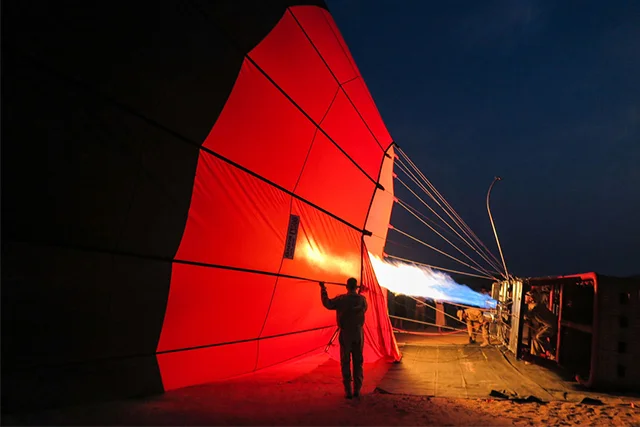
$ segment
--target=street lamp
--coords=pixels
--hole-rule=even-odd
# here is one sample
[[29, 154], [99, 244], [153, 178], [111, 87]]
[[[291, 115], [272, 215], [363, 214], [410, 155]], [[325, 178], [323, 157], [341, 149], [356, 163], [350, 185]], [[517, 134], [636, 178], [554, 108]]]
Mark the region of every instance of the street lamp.
[[503, 178], [496, 176], [490, 186], [487, 194], [486, 201], [487, 209], [493, 230], [502, 261], [506, 276], [506, 280], [509, 280], [509, 275], [506, 264], [501, 247], [498, 236], [497, 232], [492, 216], [490, 208], [490, 194], [492, 189], [496, 182], [501, 180]]

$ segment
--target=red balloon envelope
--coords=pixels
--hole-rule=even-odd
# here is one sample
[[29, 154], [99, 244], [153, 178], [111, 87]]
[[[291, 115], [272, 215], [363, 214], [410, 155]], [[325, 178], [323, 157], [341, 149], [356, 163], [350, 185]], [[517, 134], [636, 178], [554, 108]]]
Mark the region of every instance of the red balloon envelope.
[[11, 0], [3, 3], [3, 69], [2, 308], [3, 408], [33, 407], [143, 395], [247, 373], [325, 349], [336, 329], [335, 313], [322, 308], [318, 281], [326, 281], [331, 296], [343, 292], [347, 278], [357, 277], [369, 302], [366, 324], [365, 361], [400, 359], [387, 313], [385, 292], [378, 285], [367, 254], [382, 255], [393, 201], [393, 142], [340, 32], [322, 0], [181, 2], [169, 1], [153, 4], [130, 2], [41, 4]]
[[[392, 142], [361, 76], [329, 12], [317, 6], [291, 6], [267, 36], [247, 56], [225, 106], [203, 145], [211, 151], [200, 151], [188, 219], [176, 259], [194, 261], [204, 265], [174, 264], [166, 316], [158, 346], [158, 359], [165, 390], [245, 373], [316, 351], [323, 351], [336, 330], [335, 313], [325, 310], [320, 303], [318, 281], [344, 283], [351, 276], [363, 283], [370, 307], [366, 320], [366, 362], [384, 358], [396, 361], [399, 356], [387, 314], [385, 295], [377, 282], [366, 252], [381, 253], [393, 202], [392, 171]], [[330, 296], [346, 291], [343, 286], [328, 284]], [[364, 236], [363, 230], [369, 230], [373, 236]]]

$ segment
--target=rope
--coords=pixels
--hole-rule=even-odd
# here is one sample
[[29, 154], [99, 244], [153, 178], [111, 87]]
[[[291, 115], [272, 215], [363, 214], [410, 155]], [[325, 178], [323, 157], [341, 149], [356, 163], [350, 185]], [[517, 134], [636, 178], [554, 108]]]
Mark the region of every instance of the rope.
[[[466, 324], [466, 322], [462, 321], [456, 317], [453, 316], [441, 310], [440, 310], [433, 306], [412, 296], [408, 296], [413, 299], [417, 302], [434, 309], [435, 311], [443, 313], [444, 315], [453, 319], [460, 323], [462, 323]], [[485, 311], [491, 311], [491, 310], [470, 306], [466, 306], [461, 304], [451, 303], [447, 302], [447, 304], [453, 305], [461, 307], [476, 309], [479, 309]]]
[[[453, 316], [431, 305], [412, 296], [407, 296], [410, 298], [421, 304], [431, 308], [438, 312], [443, 313], [444, 315], [453, 319], [459, 323], [462, 323], [466, 325], [466, 322], [462, 321], [456, 317]], [[465, 306], [465, 305], [453, 303], [449, 303], [447, 304], [463, 307], [469, 308], [478, 309], [478, 307]], [[436, 326], [443, 328], [455, 329], [452, 328], [435, 324], [431, 325]], [[496, 335], [489, 334], [490, 337], [497, 338], [499, 339], [500, 337]], [[420, 321], [414, 320], [415, 322], [426, 323]], [[491, 311], [489, 310], [483, 310], [486, 311]], [[392, 317], [391, 315], [388, 316]]]
[[465, 331], [460, 330], [445, 332], [430, 333], [428, 332], [412, 331], [406, 330], [395, 327], [393, 328], [394, 332], [396, 332], [406, 334], [418, 335], [425, 336], [442, 336], [458, 334]]
[[394, 194], [395, 198], [402, 201], [408, 208], [412, 210], [424, 220], [430, 222], [433, 226], [437, 227], [440, 231], [446, 234], [452, 238], [464, 243], [467, 243], [458, 236], [453, 233], [449, 230], [443, 227], [437, 222], [421, 212], [416, 208], [412, 206], [404, 200], [399, 198]]
[[[482, 253], [482, 248], [475, 243], [474, 240], [465, 229], [465, 226], [479, 242], [479, 239], [451, 206], [415, 165], [405, 154], [403, 154], [411, 164], [413, 168], [428, 184], [434, 193], [438, 195], [454, 214], [456, 218], [452, 217], [450, 213], [442, 206], [438, 200], [419, 180], [399, 158], [396, 159], [401, 170], [411, 178], [414, 183], [418, 185], [430, 198], [436, 202], [436, 203], [462, 231], [471, 241], [474, 245], [471, 245], [461, 236], [456, 232], [460, 238], [464, 241], [487, 262], [495, 267], [495, 266], [500, 264], [496, 260], [495, 264]], [[444, 222], [455, 231], [451, 226], [438, 215], [437, 215]], [[488, 251], [482, 242], [479, 243]], [[489, 254], [495, 258], [489, 251]]]
[[[435, 215], [455, 233], [457, 237], [474, 251], [494, 269], [498, 272], [502, 271], [494, 263], [483, 254], [480, 252], [476, 244], [475, 246], [458, 233], [453, 226], [440, 215], [425, 201], [414, 191], [403, 180], [396, 176], [395, 179], [398, 181]], [[415, 176], [403, 163], [400, 159], [396, 159], [400, 170], [407, 174], [412, 181], [433, 200], [437, 202], [435, 198], [419, 181]], [[457, 225], [462, 228], [458, 223]]]
[[337, 336], [339, 332], [340, 328], [336, 328], [336, 329], [331, 338], [325, 347], [324, 352], [327, 354], [333, 342]]
[[[407, 321], [415, 323], [438, 327], [455, 331], [455, 333], [465, 332], [469, 333], [467, 329], [460, 329], [444, 325], [438, 325], [434, 323], [415, 320], [415, 319], [406, 318], [389, 314], [388, 317], [400, 320]], [[489, 338], [493, 338], [500, 339], [500, 337], [494, 334], [488, 333]], [[460, 319], [455, 319], [458, 320]]]
[[[453, 231], [459, 239], [464, 242], [473, 249], [473, 246], [462, 236], [455, 230], [452, 225], [448, 222], [439, 214], [401, 179], [397, 176], [394, 177], [398, 181], [420, 201], [426, 207]], [[404, 172], [416, 185], [430, 197], [433, 199], [433, 197], [424, 186], [417, 179], [408, 169], [402, 162], [400, 159], [396, 159], [396, 162], [400, 170]]]
[[437, 194], [456, 217], [459, 221], [471, 234], [479, 244], [483, 246], [487, 253], [494, 259], [497, 264], [500, 264], [497, 258], [484, 244], [473, 231], [447, 201], [435, 187], [426, 177], [419, 169], [403, 150], [398, 147], [399, 152], [422, 178], [433, 191]]
[[[427, 194], [431, 196], [432, 198], [449, 217], [452, 220], [464, 231], [463, 223], [470, 231], [470, 229], [464, 221], [457, 221], [456, 218], [461, 219], [457, 213], [446, 200], [444, 197], [426, 177], [404, 151], [398, 148], [398, 152], [403, 156], [409, 165], [426, 184], [437, 197], [432, 197], [428, 190], [424, 190]], [[446, 210], [438, 200], [438, 198], [450, 209]], [[399, 157], [397, 160], [406, 167]], [[455, 218], [450, 215], [454, 213]], [[468, 234], [467, 237], [472, 238]]]
[[425, 325], [436, 326], [441, 328], [448, 329], [460, 332], [466, 332], [466, 330], [462, 329], [455, 328], [447, 326], [441, 326], [434, 323], [420, 321], [413, 319], [406, 318], [389, 314], [388, 317], [411, 322], [412, 322]]
[[484, 273], [483, 271], [453, 256], [448, 254], [445, 252], [438, 249], [419, 239], [399, 229], [392, 227], [391, 229], [409, 238], [414, 240], [435, 251], [468, 267], [480, 273]]
[[448, 272], [465, 275], [473, 277], [483, 278], [491, 280], [492, 277], [480, 275], [449, 269], [438, 267], [432, 265], [411, 260], [404, 258], [386, 254], [387, 258], [397, 259], [398, 260], [411, 263], [418, 265], [427, 267]]
[[469, 256], [460, 249], [437, 231], [405, 205], [405, 203], [398, 198], [398, 204], [414, 216], [425, 225], [437, 234], [448, 243], [452, 246], [459, 252], [472, 262], [484, 273], [490, 276], [497, 281], [499, 280], [496, 277], [492, 275], [493, 274], [482, 267], [482, 266]]
[[464, 322], [459, 319], [458, 318], [451, 315], [442, 310], [438, 309], [438, 308], [431, 305], [412, 296], [409, 296], [410, 298], [419, 303], [425, 306], [432, 308], [437, 312], [443, 313], [446, 316], [451, 318], [460, 323], [462, 323], [466, 325], [466, 322]]

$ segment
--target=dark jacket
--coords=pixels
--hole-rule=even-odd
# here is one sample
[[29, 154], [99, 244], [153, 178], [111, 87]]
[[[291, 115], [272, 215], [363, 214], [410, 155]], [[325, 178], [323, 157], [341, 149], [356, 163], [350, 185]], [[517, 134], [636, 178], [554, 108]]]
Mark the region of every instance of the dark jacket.
[[555, 314], [549, 310], [546, 306], [538, 303], [529, 305], [528, 310], [526, 314], [529, 321], [536, 329], [544, 325], [551, 328], [557, 328], [557, 322], [558, 320]]
[[340, 295], [332, 299], [328, 297], [326, 289], [322, 289], [321, 295], [322, 302], [325, 308], [336, 311], [337, 325], [343, 330], [357, 330], [363, 327], [365, 320], [365, 313], [368, 308], [367, 302], [364, 296], [354, 292]]

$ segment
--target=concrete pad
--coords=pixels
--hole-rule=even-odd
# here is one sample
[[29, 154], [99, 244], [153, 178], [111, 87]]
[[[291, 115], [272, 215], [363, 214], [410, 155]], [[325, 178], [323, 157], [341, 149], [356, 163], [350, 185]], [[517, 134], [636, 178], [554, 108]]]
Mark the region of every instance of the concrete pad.
[[585, 389], [576, 382], [571, 375], [554, 364], [547, 367], [535, 364], [527, 364], [519, 360], [504, 348], [494, 345], [482, 347], [478, 344], [469, 344], [467, 334], [445, 334], [439, 335], [431, 334], [397, 334], [397, 341], [402, 344], [403, 361], [391, 367], [386, 375], [378, 385], [378, 391], [387, 393], [434, 397], [476, 399], [498, 399], [502, 398], [523, 399], [532, 396], [545, 402], [557, 401], [579, 403], [585, 398], [597, 399], [607, 404], [627, 404], [638, 401], [638, 396], [604, 394]]

